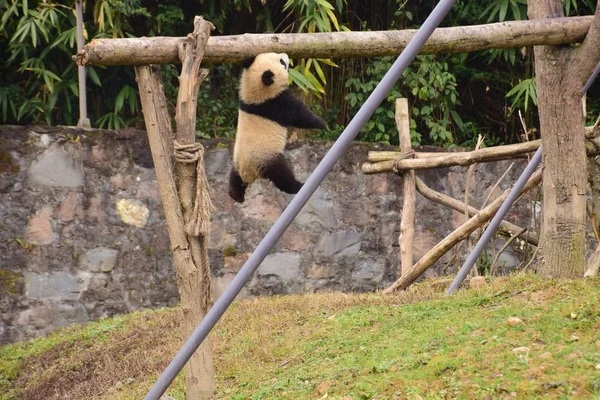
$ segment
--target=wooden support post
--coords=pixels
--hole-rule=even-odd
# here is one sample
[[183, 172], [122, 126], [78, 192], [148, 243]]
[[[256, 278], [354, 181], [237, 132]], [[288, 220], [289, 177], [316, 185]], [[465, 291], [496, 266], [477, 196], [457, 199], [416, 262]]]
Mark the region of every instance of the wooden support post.
[[[186, 235], [182, 208], [175, 182], [171, 157], [173, 150], [171, 121], [168, 111], [161, 75], [158, 66], [136, 66], [135, 68], [144, 118], [167, 224], [183, 313], [184, 336], [188, 336], [206, 312], [202, 310], [204, 288], [202, 272], [195, 264], [195, 260], [189, 240], [190, 236]], [[187, 364], [186, 375], [186, 387], [194, 383], [201, 390], [205, 390], [206, 396], [195, 397], [199, 399], [210, 399], [215, 388], [214, 371], [210, 344], [208, 337]], [[201, 384], [206, 386], [202, 389]]]
[[[179, 193], [176, 186], [171, 158], [174, 147], [172, 140], [173, 136], [161, 75], [157, 66], [136, 66], [135, 68], [145, 122], [167, 224], [174, 260], [183, 315], [184, 336], [189, 336], [206, 313], [211, 302], [210, 269], [207, 250], [208, 242], [208, 232], [204, 232], [199, 235], [186, 234], [186, 224], [191, 217], [194, 201], [201, 201], [193, 196], [198, 190], [196, 173], [197, 169], [196, 162], [203, 162], [201, 157], [190, 163], [177, 163], [177, 172], [179, 184]], [[182, 46], [183, 65], [177, 107], [177, 134], [178, 146], [185, 148], [195, 144], [195, 121], [197, 96], [199, 85], [202, 79], [199, 68], [204, 47], [213, 25], [197, 16], [194, 32]], [[212, 399], [216, 386], [211, 346], [208, 337], [188, 362], [186, 369], [186, 398], [195, 400]], [[210, 210], [206, 210], [203, 218], [210, 218]]]
[[[184, 330], [186, 338], [192, 333], [205, 315], [212, 303], [212, 295], [210, 265], [208, 253], [209, 238], [210, 210], [211, 205], [204, 171], [203, 146], [196, 142], [196, 129], [197, 101], [200, 84], [209, 71], [200, 69], [207, 41], [214, 26], [197, 15], [194, 20], [194, 30], [179, 47], [179, 54], [182, 64], [176, 109], [176, 171], [179, 187], [179, 193], [185, 225], [186, 237], [190, 246], [192, 261], [195, 268], [191, 270], [186, 270], [184, 275], [178, 271], [179, 278], [183, 284], [180, 289], [183, 304], [189, 304], [184, 309]], [[216, 382], [210, 341], [206, 340], [188, 362], [186, 369], [186, 399], [212, 399], [216, 388]]]
[[[383, 291], [384, 294], [389, 294], [399, 290], [404, 290], [437, 261], [440, 257], [451, 249], [455, 245], [476, 229], [493, 217], [508, 195], [511, 190], [506, 190], [503, 194], [496, 199], [490, 204], [454, 231], [434, 247], [415, 264], [406, 274], [401, 277], [392, 285]], [[541, 170], [537, 170], [527, 182], [521, 193], [525, 193], [539, 184], [542, 176]]]
[[[401, 217], [399, 242], [401, 254], [401, 275], [403, 275], [413, 266], [413, 244], [416, 201], [415, 174], [413, 170], [408, 170], [403, 173], [403, 203]], [[395, 104], [395, 120], [399, 135], [400, 150], [403, 152], [408, 152], [412, 150], [410, 131], [410, 119], [408, 109], [408, 100], [405, 98], [398, 98]]]

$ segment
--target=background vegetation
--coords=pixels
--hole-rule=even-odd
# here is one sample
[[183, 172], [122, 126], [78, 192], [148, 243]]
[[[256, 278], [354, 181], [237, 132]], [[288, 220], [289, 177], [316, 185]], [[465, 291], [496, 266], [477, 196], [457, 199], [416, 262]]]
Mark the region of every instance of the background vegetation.
[[[398, 96], [409, 97], [412, 116], [411, 126], [414, 143], [444, 146], [474, 145], [478, 134], [485, 135], [487, 145], [522, 141], [523, 130], [516, 111], [521, 111], [529, 128], [535, 128], [537, 100], [531, 48], [461, 54], [418, 57], [361, 133], [359, 140], [397, 144], [398, 140], [393, 117], [393, 101]], [[96, 0], [87, 2], [85, 14], [86, 38], [163, 35], [182, 36], [189, 32], [195, 15], [202, 15], [216, 25], [215, 36], [253, 32], [311, 32], [345, 30], [377, 30], [418, 28], [437, 2], [431, 1], [376, 0], [367, 3], [355, 0], [204, 0], [194, 1], [172, 0]], [[0, 122], [5, 123], [76, 124], [78, 118], [77, 95], [77, 70], [70, 57], [76, 52], [74, 1], [53, 2], [45, 0], [0, 0], [0, 50], [4, 62], [0, 66]], [[336, 60], [311, 59], [295, 60], [291, 76], [313, 108], [327, 120], [330, 130], [314, 134], [318, 138], [335, 139], [366, 99], [392, 63], [393, 57]], [[92, 125], [110, 129], [143, 125], [132, 67], [105, 68], [87, 68], [89, 111]], [[205, 137], [234, 136], [237, 105], [236, 89], [238, 66], [221, 65], [214, 68], [201, 89], [198, 116], [198, 135]], [[453, 26], [526, 19], [526, 0], [494, 0], [484, 3], [459, 0], [442, 25]], [[563, 0], [566, 15], [592, 14], [594, 0]], [[178, 65], [163, 66], [168, 99], [176, 100]], [[600, 108], [600, 84], [596, 83], [588, 94], [589, 119], [595, 118]]]

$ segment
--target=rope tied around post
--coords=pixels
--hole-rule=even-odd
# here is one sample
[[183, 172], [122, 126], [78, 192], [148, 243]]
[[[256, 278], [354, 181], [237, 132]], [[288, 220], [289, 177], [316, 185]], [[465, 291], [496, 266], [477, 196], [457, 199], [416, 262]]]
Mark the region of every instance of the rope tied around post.
[[406, 159], [415, 158], [415, 151], [412, 149], [408, 149], [406, 150], [402, 150], [398, 156], [393, 160], [392, 165], [393, 172], [397, 174], [399, 173], [398, 162]]
[[206, 173], [204, 167], [204, 148], [201, 143], [180, 144], [176, 139], [174, 142], [174, 156], [176, 161], [181, 163], [188, 164], [196, 163], [196, 192], [194, 202], [193, 210], [189, 220], [185, 225], [185, 232], [190, 235], [195, 236], [207, 236], [210, 230], [210, 212], [213, 208], [208, 189], [208, 183]]

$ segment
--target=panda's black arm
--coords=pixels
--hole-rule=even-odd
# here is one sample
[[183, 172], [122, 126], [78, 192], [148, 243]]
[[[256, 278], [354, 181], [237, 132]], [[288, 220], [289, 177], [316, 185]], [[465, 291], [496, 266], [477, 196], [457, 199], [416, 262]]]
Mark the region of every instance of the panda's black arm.
[[307, 129], [322, 129], [326, 127], [325, 122], [319, 117], [314, 114], [290, 89], [286, 89], [285, 91], [281, 92], [278, 96], [260, 104], [248, 104], [240, 101], [240, 110], [268, 119], [286, 127], [293, 127]]
[[313, 113], [304, 102], [288, 89], [281, 96], [285, 96], [286, 107], [281, 107], [287, 110], [287, 112], [291, 118], [290, 124], [289, 126], [304, 129], [323, 129], [327, 126], [324, 120]]

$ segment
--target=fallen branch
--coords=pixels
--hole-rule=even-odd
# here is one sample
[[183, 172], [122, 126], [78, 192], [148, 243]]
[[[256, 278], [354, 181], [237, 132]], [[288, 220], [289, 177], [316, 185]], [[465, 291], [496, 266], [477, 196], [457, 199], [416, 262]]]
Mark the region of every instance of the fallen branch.
[[[460, 212], [464, 212], [464, 204], [453, 198], [428, 187], [421, 179], [416, 178], [416, 187], [419, 193], [428, 200], [441, 204]], [[510, 237], [521, 230], [522, 228], [507, 221], [502, 221], [499, 226], [499, 232], [505, 236]], [[525, 233], [518, 235], [518, 238], [523, 240], [534, 246], [538, 246], [539, 240], [537, 234], [531, 232], [528, 234]], [[476, 215], [480, 211], [470, 205], [468, 209], [470, 217]]]
[[[204, 63], [238, 63], [245, 57], [267, 52], [285, 52], [292, 58], [324, 58], [392, 56], [400, 54], [415, 34], [417, 30], [401, 30], [397, 31], [280, 34], [251, 34], [211, 37], [207, 44]], [[555, 45], [580, 42], [584, 39], [592, 20], [591, 16], [519, 21], [511, 21], [491, 24], [441, 28], [436, 29], [419, 54], [459, 53], [498, 48], [517, 48], [536, 45]], [[176, 37], [152, 37], [142, 38], [94, 39], [72, 58], [79, 65], [109, 66], [116, 65], [170, 64], [179, 63], [178, 50], [180, 44], [186, 38]]]
[[[383, 291], [384, 294], [389, 294], [399, 290], [404, 290], [437, 261], [440, 257], [451, 249], [457, 243], [465, 238], [472, 232], [493, 217], [508, 195], [511, 190], [506, 190], [501, 196], [496, 199], [488, 206], [482, 210], [450, 234], [426, 254], [408, 271], [403, 275], [392, 285]], [[527, 182], [523, 188], [522, 193], [529, 191], [540, 183], [542, 174], [542, 170], [537, 170]]]

